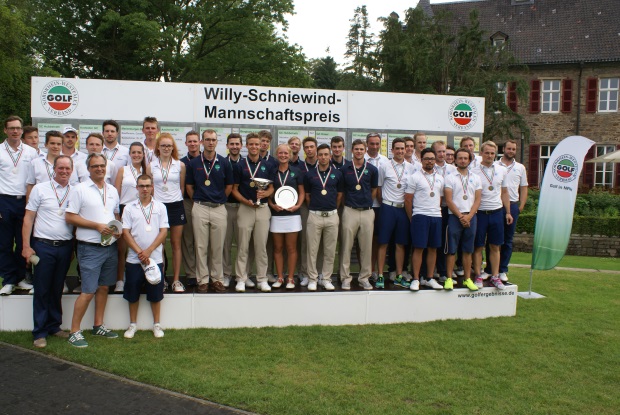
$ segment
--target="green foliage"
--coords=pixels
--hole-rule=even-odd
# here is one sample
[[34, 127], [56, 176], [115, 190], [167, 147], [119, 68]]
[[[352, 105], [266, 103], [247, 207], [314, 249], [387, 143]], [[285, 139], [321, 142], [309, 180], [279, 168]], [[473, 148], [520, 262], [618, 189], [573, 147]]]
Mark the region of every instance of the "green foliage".
[[338, 69], [338, 65], [331, 55], [323, 58], [311, 60], [309, 64], [311, 76], [314, 82], [314, 86], [317, 88], [326, 89], [336, 89], [342, 76], [341, 72]]
[[[616, 237], [620, 236], [620, 216], [611, 217], [579, 216], [575, 215], [573, 219], [571, 234], [612, 236]], [[521, 214], [518, 219], [517, 224], [517, 233], [524, 233], [533, 234], [535, 230], [536, 219], [536, 215], [532, 214]]]
[[[575, 216], [611, 218], [620, 217], [620, 195], [613, 194], [606, 190], [598, 188], [593, 188], [588, 194], [578, 194], [576, 198], [574, 212]], [[535, 215], [537, 210], [539, 197], [540, 193], [539, 189], [529, 189], [527, 202], [523, 214], [530, 214]]]
[[370, 24], [368, 18], [367, 7], [364, 5], [355, 9], [353, 18], [350, 20], [351, 24], [346, 45], [345, 57], [349, 60], [349, 64], [345, 69], [337, 89], [356, 90], [372, 90], [377, 88], [379, 77], [379, 68], [377, 64], [377, 56], [375, 36], [370, 30]]

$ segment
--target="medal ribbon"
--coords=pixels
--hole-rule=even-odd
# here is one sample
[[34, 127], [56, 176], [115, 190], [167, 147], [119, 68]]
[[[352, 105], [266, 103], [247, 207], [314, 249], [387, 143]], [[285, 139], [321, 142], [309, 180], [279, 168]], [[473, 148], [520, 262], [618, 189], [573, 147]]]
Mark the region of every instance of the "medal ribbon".
[[246, 166], [247, 166], [250, 173], [251, 179], [254, 179], [254, 177], [256, 174], [262, 162], [263, 161], [259, 161], [255, 168], [254, 173], [252, 170], [248, 162], [248, 158], [245, 159]]
[[516, 163], [513, 159], [513, 163], [510, 166], [510, 167], [507, 166], [502, 163], [502, 165], [504, 165], [507, 169], [507, 173], [511, 173], [510, 172], [514, 167]]
[[105, 210], [106, 206], [106, 197], [107, 193], [106, 188], [106, 184], [104, 183], [102, 191], [99, 191], [99, 188], [98, 190], [102, 199], [103, 205]]
[[139, 176], [137, 169], [134, 168], [133, 165], [130, 165], [130, 170], [137, 184], [137, 180]]
[[424, 172], [423, 175], [423, 176], [429, 185], [431, 192], [433, 192], [435, 183], [436, 182], [435, 175], [437, 173], [433, 173], [432, 176], [432, 185], [431, 182], [427, 177], [428, 176], [430, 176]]
[[435, 165], [435, 171], [441, 175], [443, 177], [445, 177], [446, 171], [446, 165], [442, 166]]
[[282, 180], [281, 173], [278, 169], [278, 176], [280, 183], [281, 186], [284, 186], [289, 175], [290, 171], [290, 169], [287, 169], [286, 174], [284, 178], [284, 180]]
[[[147, 225], [150, 225], [154, 205], [152, 200], [147, 207], [147, 209], [143, 207], [141, 202], [139, 202], [140, 207], [143, 215], [147, 223]], [[147, 210], [148, 208], [148, 213], [147, 215]]]
[[[106, 147], [104, 149], [104, 153], [106, 156], [108, 160], [113, 161], [118, 151], [118, 147], [116, 147], [112, 150], [111, 150]], [[110, 152], [112, 154], [111, 157], [109, 156]]]
[[357, 167], [356, 169], [354, 165], [353, 168], [354, 166], [354, 171], [356, 178], [358, 184], [360, 184], [360, 181], [363, 176], [365, 170], [367, 166], [367, 162], [365, 160], [362, 168], [359, 177], [357, 173]]
[[324, 182], [321, 176], [321, 173], [317, 167], [317, 174], [319, 179], [322, 184], [323, 189], [325, 189], [328, 178], [331, 173], [332, 169], [331, 164], [329, 170], [327, 173]]
[[494, 172], [494, 166], [491, 167], [491, 176], [489, 177], [485, 171], [484, 165], [483, 167], [481, 164], [480, 169], [480, 170], [483, 174], [491, 186], [492, 186], [493, 182]]
[[304, 159], [304, 163], [306, 168], [306, 172], [307, 172], [312, 168], [316, 167], [316, 163], [314, 166], [310, 167], [306, 161]]
[[23, 148], [21, 143], [18, 147], [18, 153], [17, 158], [13, 157], [12, 151], [11, 150], [5, 139], [5, 142], [4, 142], [6, 150], [10, 157], [13, 163], [15, 168], [16, 168], [20, 160], [23, 153]]
[[172, 162], [172, 157], [169, 161], [167, 169], [164, 169], [162, 164], [161, 163], [161, 158], [160, 161], [160, 167], [162, 178], [163, 184], [166, 185], [167, 183], [168, 178]]
[[47, 174], [51, 182], [55, 176], [55, 172], [53, 170], [53, 165], [52, 168], [51, 172], [50, 170], [50, 165], [47, 161], [47, 159], [44, 159], [44, 164], [46, 168]]
[[400, 184], [400, 183], [405, 171], [405, 168], [404, 163], [401, 165], [400, 165], [402, 168], [400, 175], [399, 175], [397, 171], [396, 166], [393, 160], [390, 160], [392, 166], [397, 178], [398, 184]]
[[55, 194], [57, 201], [59, 205], [59, 208], [62, 208], [62, 206], [66, 200], [69, 194], [70, 189], [70, 185], [67, 185], [67, 187], [64, 195], [61, 199], [58, 195], [58, 193], [56, 190], [56, 186], [54, 185], [54, 181], [51, 180], [50, 183], [53, 190]]
[[459, 173], [460, 178], [463, 190], [465, 196], [467, 196], [467, 193], [469, 181], [469, 170], [467, 176], [465, 176], [465, 180], [463, 180], [463, 175]]
[[206, 180], [209, 180], [209, 177], [214, 165], [217, 158], [217, 156], [216, 154], [211, 162], [211, 165], [209, 169], [208, 170], [205, 164], [204, 154], [202, 152], [201, 154], [201, 158], [202, 164], [204, 168], [206, 177]]

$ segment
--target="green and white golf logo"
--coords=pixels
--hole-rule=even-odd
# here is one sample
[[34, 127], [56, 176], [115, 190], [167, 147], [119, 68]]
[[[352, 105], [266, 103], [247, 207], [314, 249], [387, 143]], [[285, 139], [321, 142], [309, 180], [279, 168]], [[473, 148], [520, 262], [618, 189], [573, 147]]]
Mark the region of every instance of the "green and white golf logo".
[[45, 85], [40, 96], [42, 106], [47, 112], [54, 116], [63, 117], [68, 115], [76, 109], [79, 103], [79, 97], [77, 89], [74, 85], [69, 82], [62, 80], [55, 80], [57, 81], [52, 81]]
[[459, 98], [452, 103], [449, 110], [449, 118], [451, 123], [454, 128], [460, 131], [465, 131], [471, 129], [476, 124], [478, 116], [478, 111], [474, 102], [466, 98]]
[[560, 182], [567, 183], [577, 179], [578, 175], [578, 164], [577, 159], [573, 156], [569, 154], [566, 154], [559, 157], [556, 160], [553, 165], [553, 174], [556, 179]]

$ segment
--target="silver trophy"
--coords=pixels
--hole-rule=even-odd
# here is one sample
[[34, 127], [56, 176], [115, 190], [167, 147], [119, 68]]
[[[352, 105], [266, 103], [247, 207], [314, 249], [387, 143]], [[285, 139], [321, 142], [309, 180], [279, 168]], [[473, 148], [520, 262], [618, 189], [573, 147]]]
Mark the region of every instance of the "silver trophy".
[[[257, 189], [266, 190], [272, 182], [271, 180], [260, 178], [254, 178], [253, 177], [252, 182]], [[256, 206], [260, 206], [261, 202], [259, 198], [257, 196], [257, 201], [255, 204]]]

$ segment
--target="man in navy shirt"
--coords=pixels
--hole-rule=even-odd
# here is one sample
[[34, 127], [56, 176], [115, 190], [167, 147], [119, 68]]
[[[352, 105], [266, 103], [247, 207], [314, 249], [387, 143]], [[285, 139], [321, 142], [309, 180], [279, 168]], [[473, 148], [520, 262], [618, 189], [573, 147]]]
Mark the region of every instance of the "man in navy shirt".
[[[182, 255], [183, 265], [189, 285], [195, 285], [196, 281], [195, 272], [196, 265], [195, 258], [195, 250], [192, 217], [191, 213], [193, 208], [193, 201], [185, 191], [183, 201], [187, 223], [183, 226], [182, 245]], [[186, 145], [188, 149], [187, 155], [180, 160], [186, 165], [186, 171], [190, 168], [189, 164], [192, 159], [200, 155], [200, 136], [197, 131], [192, 130], [186, 133]]]
[[267, 243], [271, 214], [268, 208], [268, 197], [274, 192], [272, 183], [264, 190], [258, 187], [253, 180], [259, 178], [273, 180], [274, 172], [273, 166], [260, 156], [261, 138], [255, 133], [249, 133], [246, 138], [246, 146], [248, 150], [248, 156], [242, 161], [237, 163], [234, 176], [235, 180], [232, 192], [234, 197], [240, 202], [238, 214], [238, 248], [236, 266], [237, 285], [235, 289], [239, 292], [244, 292], [248, 275], [247, 270], [250, 242], [253, 238], [253, 243], [257, 275], [258, 289], [267, 293], [272, 290], [267, 281], [268, 262], [267, 255]]
[[340, 264], [340, 274], [342, 289], [349, 290], [351, 280], [350, 269], [351, 253], [355, 238], [358, 238], [360, 250], [360, 271], [357, 283], [363, 288], [369, 291], [373, 288], [369, 281], [371, 274], [372, 244], [375, 212], [372, 208], [373, 200], [376, 196], [378, 184], [378, 169], [365, 160], [366, 148], [364, 141], [358, 139], [353, 142], [352, 147], [353, 158], [351, 162], [347, 162], [341, 170], [344, 180], [344, 188], [345, 192], [341, 231], [342, 232], [340, 249], [342, 253], [342, 260]]
[[331, 280], [338, 236], [339, 220], [337, 209], [343, 200], [344, 182], [342, 173], [331, 165], [331, 153], [329, 145], [323, 143], [317, 148], [318, 160], [318, 166], [304, 175], [304, 184], [309, 212], [306, 231], [307, 235], [307, 251], [309, 280], [308, 291], [316, 291], [318, 278], [316, 259], [321, 241], [324, 247], [324, 254], [322, 271], [324, 276], [320, 284], [327, 290], [335, 290]]
[[[204, 293], [208, 291], [209, 276], [212, 278], [212, 289], [216, 292], [224, 292], [222, 260], [227, 223], [227, 216], [225, 204], [233, 186], [233, 173], [231, 165], [226, 158], [216, 154], [217, 133], [210, 129], [203, 132], [202, 137], [203, 153], [191, 160], [186, 175], [186, 190], [189, 196], [193, 199], [192, 218], [196, 252], [196, 275], [199, 293]], [[212, 270], [208, 265], [207, 257], [211, 258]]]

